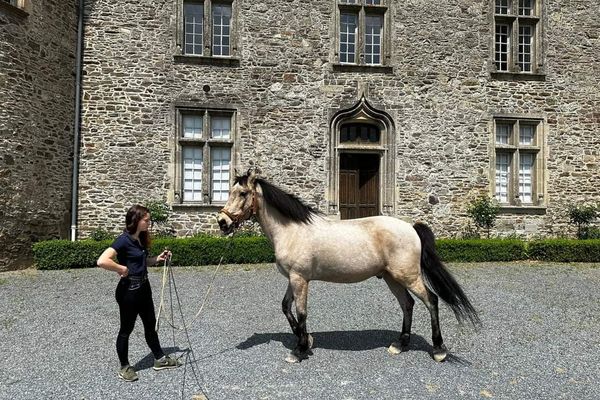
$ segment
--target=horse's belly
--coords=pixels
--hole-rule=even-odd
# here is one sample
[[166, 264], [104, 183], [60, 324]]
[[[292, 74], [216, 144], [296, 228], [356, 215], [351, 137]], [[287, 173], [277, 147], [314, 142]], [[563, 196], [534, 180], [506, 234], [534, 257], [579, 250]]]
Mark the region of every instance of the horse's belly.
[[335, 257], [324, 257], [320, 258], [316, 257], [313, 261], [314, 265], [313, 279], [333, 282], [348, 283], [359, 282], [381, 273], [384, 268], [383, 262], [376, 255], [367, 256], [363, 253], [359, 254], [351, 254], [354, 252], [350, 252], [343, 255], [339, 255]]
[[335, 269], [327, 268], [320, 272], [317, 270], [312, 279], [317, 280], [338, 283], [354, 283], [361, 282], [378, 274], [371, 271], [367, 271], [348, 273], [348, 271], [336, 271]]

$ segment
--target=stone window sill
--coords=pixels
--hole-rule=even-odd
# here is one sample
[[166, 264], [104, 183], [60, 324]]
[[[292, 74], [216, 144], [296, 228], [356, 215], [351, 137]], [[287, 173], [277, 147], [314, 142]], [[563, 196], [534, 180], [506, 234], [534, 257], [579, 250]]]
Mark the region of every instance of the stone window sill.
[[547, 207], [545, 206], [520, 206], [500, 205], [500, 214], [515, 214], [536, 215], [545, 215]]
[[393, 66], [371, 65], [346, 64], [333, 63], [333, 71], [340, 72], [349, 72], [370, 73], [374, 73], [393, 74]]
[[532, 74], [530, 73], [524, 73], [502, 72], [491, 72], [491, 78], [496, 80], [509, 81], [545, 81], [547, 76], [543, 73]]
[[2, 1], [0, 1], [0, 12], [5, 11], [10, 14], [18, 17], [23, 19], [28, 17], [29, 13], [23, 9], [12, 5], [6, 2]]
[[175, 55], [174, 58], [175, 63], [187, 64], [208, 65], [218, 66], [233, 67], [240, 67], [240, 59], [233, 57], [213, 57], [193, 55]]
[[225, 202], [216, 204], [194, 203], [173, 203], [171, 207], [175, 210], [179, 209], [186, 211], [196, 210], [207, 211], [212, 211], [217, 212], [225, 206]]

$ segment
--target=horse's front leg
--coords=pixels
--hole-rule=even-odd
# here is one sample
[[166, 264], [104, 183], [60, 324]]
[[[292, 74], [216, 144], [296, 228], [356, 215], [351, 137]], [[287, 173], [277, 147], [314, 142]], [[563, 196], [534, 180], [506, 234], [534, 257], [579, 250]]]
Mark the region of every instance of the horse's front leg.
[[308, 283], [305, 279], [298, 275], [290, 275], [290, 282], [289, 287], [290, 288], [296, 304], [297, 325], [295, 331], [293, 326], [291, 327], [298, 338], [298, 342], [296, 347], [286, 359], [287, 362], [294, 363], [300, 362], [303, 359], [307, 359], [313, 343], [313, 337], [307, 333], [306, 325], [307, 313], [307, 303]]
[[282, 310], [287, 319], [289, 323], [293, 333], [297, 336], [299, 336], [298, 326], [298, 322], [292, 312], [292, 306], [294, 298], [293, 291], [291, 283], [289, 283], [287, 288], [286, 293], [282, 301]]

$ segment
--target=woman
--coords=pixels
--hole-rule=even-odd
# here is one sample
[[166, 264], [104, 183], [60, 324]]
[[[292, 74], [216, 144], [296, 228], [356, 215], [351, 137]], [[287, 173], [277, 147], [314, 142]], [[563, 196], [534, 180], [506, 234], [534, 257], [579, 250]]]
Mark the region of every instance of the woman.
[[177, 360], [164, 354], [159, 342], [159, 338], [155, 329], [156, 319], [151, 289], [147, 274], [147, 267], [154, 265], [170, 257], [171, 253], [167, 250], [155, 257], [150, 257], [148, 251], [150, 244], [150, 239], [148, 231], [151, 219], [149, 209], [140, 205], [135, 205], [128, 210], [126, 217], [126, 229], [102, 254], [97, 261], [97, 265], [107, 270], [116, 272], [121, 278], [117, 286], [115, 296], [120, 310], [120, 327], [116, 342], [116, 347], [121, 366], [118, 374], [123, 380], [131, 382], [139, 379], [136, 371], [130, 366], [128, 358], [128, 342], [138, 314], [143, 322], [146, 341], [155, 358], [153, 369], [158, 370], [179, 367]]

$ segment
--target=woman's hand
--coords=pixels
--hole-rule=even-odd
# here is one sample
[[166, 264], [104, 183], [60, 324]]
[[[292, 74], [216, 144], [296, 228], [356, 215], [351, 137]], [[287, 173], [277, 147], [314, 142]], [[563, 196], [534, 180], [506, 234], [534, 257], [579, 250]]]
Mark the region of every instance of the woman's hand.
[[172, 254], [169, 250], [165, 249], [162, 253], [157, 256], [156, 259], [157, 263], [161, 261], [164, 261], [170, 259], [170, 258], [172, 255]]
[[128, 277], [129, 271], [127, 267], [119, 264], [114, 261], [117, 255], [117, 251], [109, 246], [101, 255], [97, 261], [97, 265], [102, 268], [111, 271], [115, 272], [121, 277]]

